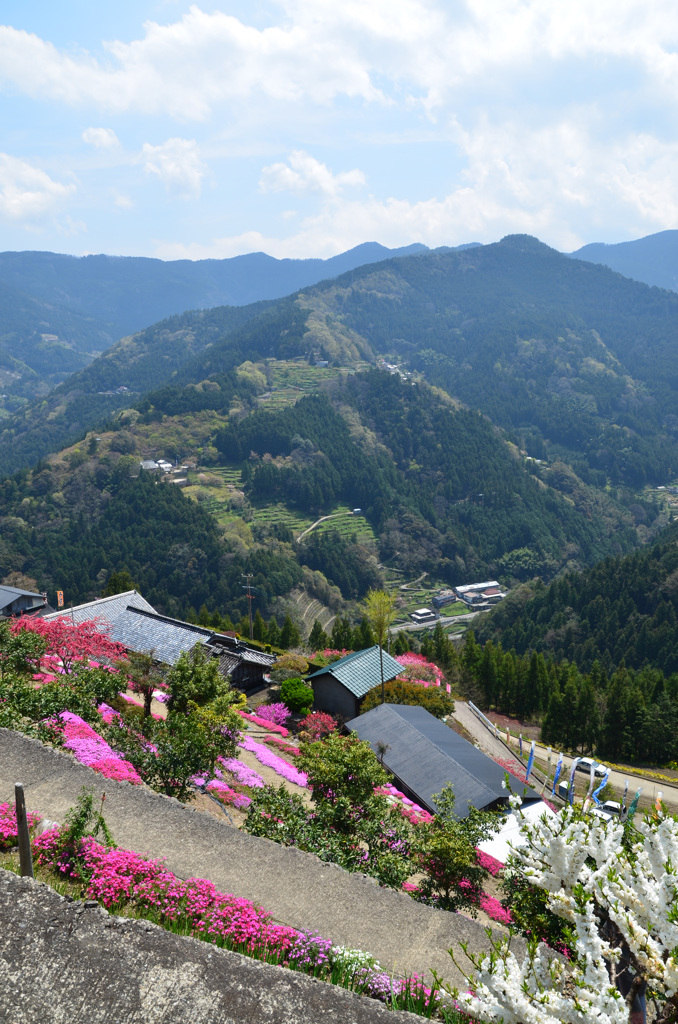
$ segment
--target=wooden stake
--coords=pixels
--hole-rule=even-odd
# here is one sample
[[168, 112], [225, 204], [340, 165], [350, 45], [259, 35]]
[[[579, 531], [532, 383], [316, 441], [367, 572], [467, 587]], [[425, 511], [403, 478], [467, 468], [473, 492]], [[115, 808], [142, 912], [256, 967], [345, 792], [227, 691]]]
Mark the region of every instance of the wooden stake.
[[15, 783], [15, 801], [21, 876], [27, 876], [33, 878], [34, 874], [28, 824], [23, 787], [23, 783]]

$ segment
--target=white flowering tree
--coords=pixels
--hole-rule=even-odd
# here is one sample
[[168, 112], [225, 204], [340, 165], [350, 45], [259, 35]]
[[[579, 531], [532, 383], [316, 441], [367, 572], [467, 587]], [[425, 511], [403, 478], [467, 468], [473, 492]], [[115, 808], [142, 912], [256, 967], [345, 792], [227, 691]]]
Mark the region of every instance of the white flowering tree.
[[573, 957], [560, 956], [542, 943], [533, 942], [521, 963], [510, 949], [509, 939], [495, 944], [490, 953], [470, 958], [476, 973], [468, 976], [470, 992], [455, 995], [460, 1007], [477, 1019], [508, 1024], [624, 1024], [643, 1020], [643, 996], [655, 1000], [655, 1021], [668, 1024], [678, 1021], [678, 820], [661, 812], [647, 817], [637, 829], [621, 824], [583, 816], [579, 810], [567, 807], [557, 817], [544, 817], [535, 823], [524, 822], [522, 832], [528, 842], [512, 853], [508, 868], [520, 872], [528, 882], [548, 892], [548, 908], [572, 928]]

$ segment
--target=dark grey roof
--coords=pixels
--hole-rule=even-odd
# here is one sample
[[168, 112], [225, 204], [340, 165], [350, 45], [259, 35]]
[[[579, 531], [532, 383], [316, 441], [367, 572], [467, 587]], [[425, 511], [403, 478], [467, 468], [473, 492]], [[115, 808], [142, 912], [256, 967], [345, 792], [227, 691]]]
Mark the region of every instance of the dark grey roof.
[[169, 665], [175, 665], [182, 653], [190, 651], [197, 643], [206, 643], [212, 634], [211, 630], [130, 606], [111, 623], [109, 634], [111, 639], [122, 644], [129, 650], [137, 652], [146, 652], [153, 651], [154, 658]]
[[39, 593], [30, 592], [26, 590], [5, 585], [0, 585], [0, 609], [4, 608], [13, 603], [19, 597], [36, 597], [43, 600], [43, 595]]
[[[455, 811], [459, 817], [467, 817], [470, 807], [483, 809], [509, 796], [502, 786], [506, 770], [421, 707], [389, 704], [383, 704], [347, 723], [347, 727], [369, 742], [375, 752], [377, 743], [388, 744], [382, 763], [394, 774], [403, 787], [409, 789], [419, 803], [431, 811], [436, 811], [433, 795], [439, 793], [447, 782], [452, 784], [456, 798]], [[509, 775], [510, 789], [520, 794], [525, 802], [539, 800], [537, 793], [514, 776]]]
[[63, 609], [45, 616], [46, 619], [53, 619], [62, 618], [71, 620], [76, 624], [80, 624], [85, 621], [95, 621], [110, 625], [131, 606], [155, 614], [155, 610], [145, 598], [134, 589], [123, 593], [95, 600], [75, 607], [71, 609]]
[[[381, 684], [380, 660], [379, 645], [352, 653], [311, 674], [308, 679], [330, 674], [349, 690], [356, 697], [364, 697], [371, 689]], [[388, 682], [404, 671], [404, 667], [387, 653], [383, 651], [383, 663], [384, 681]]]

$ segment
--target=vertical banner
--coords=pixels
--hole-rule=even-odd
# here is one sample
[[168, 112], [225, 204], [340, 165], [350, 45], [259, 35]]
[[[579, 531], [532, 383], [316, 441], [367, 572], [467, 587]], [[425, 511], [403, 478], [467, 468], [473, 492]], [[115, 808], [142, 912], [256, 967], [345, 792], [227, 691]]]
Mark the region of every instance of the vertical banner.
[[562, 770], [563, 762], [563, 755], [561, 751], [558, 756], [554, 777], [552, 795], [555, 795], [558, 782]]
[[657, 791], [655, 803], [655, 811], [659, 814], [661, 811], [661, 805], [662, 801], [663, 791]]
[[627, 820], [631, 820], [632, 821], [637, 809], [640, 797], [642, 793], [642, 787], [639, 787], [636, 792], [629, 808], [627, 816]]
[[[595, 761], [592, 760], [590, 771], [590, 776], [588, 789], [583, 804], [583, 811], [585, 814], [588, 810], [593, 792], [595, 782], [596, 778], [595, 773]], [[594, 799], [598, 806], [599, 802], [595, 796]], [[595, 791], [599, 793], [599, 790]]]
[[526, 769], [525, 782], [527, 783], [532, 770], [535, 752], [535, 740], [532, 740], [530, 750], [527, 767]]
[[448, 695], [451, 694], [451, 685], [450, 683], [446, 683], [446, 691]]
[[519, 752], [521, 758], [523, 754], [523, 748], [522, 733], [519, 733]]
[[64, 605], [64, 592], [61, 590], [57, 590], [57, 607], [61, 609]]
[[623, 821], [625, 817], [626, 807], [626, 802], [628, 791], [629, 785], [629, 781], [627, 778], [625, 781], [625, 786], [621, 804], [620, 816]]
[[506, 732], [506, 742], [507, 746], [510, 746], [510, 735], [508, 726], [507, 725]]
[[574, 800], [574, 794], [575, 786], [574, 782], [576, 769], [582, 758], [578, 757], [573, 759], [570, 772], [568, 788], [568, 797], [567, 801], [572, 807]]
[[[607, 784], [610, 773], [609, 767], [606, 771], [600, 784], [592, 795], [596, 805], [600, 807], [600, 801], [597, 796], [600, 794]], [[593, 767], [592, 772], [593, 774]]]
[[552, 755], [552, 749], [550, 745], [547, 749], [547, 765], [540, 793], [543, 796], [544, 791], [546, 787], [549, 777], [551, 769]]

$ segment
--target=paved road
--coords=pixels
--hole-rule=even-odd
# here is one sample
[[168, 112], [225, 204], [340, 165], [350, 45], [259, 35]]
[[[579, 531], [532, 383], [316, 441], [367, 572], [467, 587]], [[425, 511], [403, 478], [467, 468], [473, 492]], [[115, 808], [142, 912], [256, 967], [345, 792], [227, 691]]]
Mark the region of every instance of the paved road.
[[[672, 807], [678, 807], [678, 786], [634, 775], [630, 772], [613, 769], [610, 774], [610, 782], [621, 794], [628, 779], [630, 798], [638, 787], [643, 787], [643, 796], [654, 800], [658, 791], [662, 792], [664, 802]], [[497, 739], [470, 709], [467, 703], [458, 701], [455, 705], [455, 716], [483, 750], [491, 756], [508, 757], [509, 753], [505, 743], [505, 733], [503, 733], [504, 740]], [[547, 763], [547, 748], [544, 744], [536, 743], [536, 759]], [[561, 779], [566, 781], [573, 760], [564, 754]], [[518, 739], [510, 736], [511, 753], [518, 754]], [[557, 753], [554, 749], [550, 774], [552, 780]], [[529, 744], [523, 741], [523, 750], [529, 750]]]

